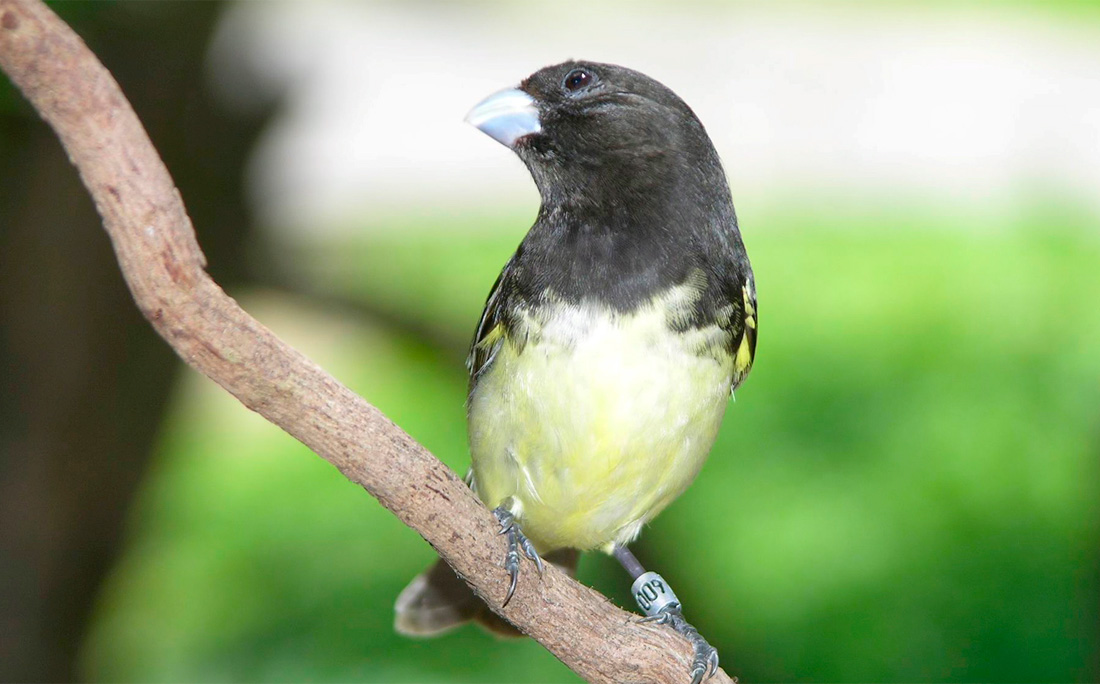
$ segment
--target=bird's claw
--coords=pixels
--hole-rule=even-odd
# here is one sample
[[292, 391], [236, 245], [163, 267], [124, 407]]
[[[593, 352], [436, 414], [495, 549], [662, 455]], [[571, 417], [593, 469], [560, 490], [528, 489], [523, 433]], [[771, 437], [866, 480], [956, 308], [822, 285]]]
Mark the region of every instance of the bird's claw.
[[693, 662], [692, 679], [692, 684], [700, 684], [713, 676], [717, 671], [719, 666], [718, 651], [704, 641], [705, 647], [710, 649], [710, 653], [706, 657], [704, 661], [700, 662], [699, 646], [695, 644], [696, 654]]
[[669, 624], [671, 619], [670, 620], [671, 606], [669, 611], [663, 610], [657, 614], [643, 617], [638, 620], [641, 623], [662, 625]]
[[544, 575], [544, 565], [543, 561], [535, 549], [533, 544], [516, 528], [517, 535], [519, 536], [520, 545], [525, 556], [530, 560], [534, 562], [540, 577]]
[[501, 607], [507, 606], [514, 594], [517, 587], [520, 563], [520, 550], [529, 559], [535, 563], [541, 577], [544, 571], [544, 564], [533, 545], [522, 532], [516, 523], [514, 514], [503, 507], [497, 507], [493, 512], [501, 526], [499, 534], [506, 535], [509, 547], [505, 559], [504, 568], [509, 573], [510, 579], [509, 588]]
[[706, 641], [693, 626], [684, 619], [678, 604], [668, 606], [653, 616], [642, 618], [641, 622], [668, 625], [675, 631], [685, 637], [692, 644], [694, 652], [691, 673], [691, 684], [701, 684], [717, 672], [719, 665], [718, 651]]

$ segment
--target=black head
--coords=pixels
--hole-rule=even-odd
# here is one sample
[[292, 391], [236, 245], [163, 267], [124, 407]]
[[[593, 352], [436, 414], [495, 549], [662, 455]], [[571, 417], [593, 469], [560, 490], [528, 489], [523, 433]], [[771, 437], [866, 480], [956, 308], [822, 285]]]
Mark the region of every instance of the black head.
[[670, 89], [644, 74], [621, 66], [585, 61], [571, 61], [541, 69], [524, 80], [516, 90], [507, 90], [490, 97], [472, 111], [469, 120], [491, 136], [512, 148], [528, 166], [546, 203], [566, 193], [575, 196], [616, 200], [615, 194], [645, 194], [652, 197], [654, 188], [671, 192], [684, 183], [719, 183], [718, 192], [728, 194], [718, 157], [705, 130], [691, 109]]
[[691, 109], [669, 88], [637, 71], [614, 65], [580, 61], [571, 61], [541, 69], [522, 82], [519, 89], [534, 98], [542, 130], [517, 140], [514, 149], [528, 165], [541, 189], [549, 182], [572, 186], [577, 183], [587, 186], [599, 179], [618, 180], [614, 185], [647, 185], [668, 180], [667, 175], [711, 171], [718, 166], [717, 156], [704, 129]]

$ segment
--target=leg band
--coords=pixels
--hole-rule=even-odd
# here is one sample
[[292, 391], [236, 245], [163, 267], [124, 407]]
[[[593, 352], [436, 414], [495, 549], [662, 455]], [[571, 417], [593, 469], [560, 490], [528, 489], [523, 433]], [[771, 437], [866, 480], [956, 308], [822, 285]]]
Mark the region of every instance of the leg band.
[[634, 581], [631, 591], [639, 607], [647, 617], [653, 617], [668, 607], [679, 607], [679, 600], [662, 576], [654, 572], [645, 572]]

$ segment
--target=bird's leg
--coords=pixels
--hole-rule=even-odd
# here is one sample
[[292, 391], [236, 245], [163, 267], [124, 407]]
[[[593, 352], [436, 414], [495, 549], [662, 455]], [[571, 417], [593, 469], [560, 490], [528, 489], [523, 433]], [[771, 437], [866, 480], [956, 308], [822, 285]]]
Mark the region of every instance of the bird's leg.
[[692, 644], [694, 651], [691, 674], [691, 684], [699, 684], [714, 674], [717, 670], [719, 661], [717, 652], [682, 615], [680, 602], [664, 578], [654, 572], [647, 572], [629, 549], [625, 546], [615, 545], [613, 552], [615, 557], [634, 580], [631, 591], [639, 607], [646, 616], [642, 621], [668, 625], [686, 638]]
[[515, 520], [515, 516], [509, 509], [510, 499], [492, 511], [501, 526], [500, 534], [506, 535], [508, 540], [509, 548], [505, 558], [505, 568], [510, 576], [510, 586], [501, 607], [506, 606], [514, 594], [518, 581], [520, 558], [520, 550], [529, 559], [535, 563], [541, 577], [544, 570], [543, 562], [532, 544], [522, 532]]

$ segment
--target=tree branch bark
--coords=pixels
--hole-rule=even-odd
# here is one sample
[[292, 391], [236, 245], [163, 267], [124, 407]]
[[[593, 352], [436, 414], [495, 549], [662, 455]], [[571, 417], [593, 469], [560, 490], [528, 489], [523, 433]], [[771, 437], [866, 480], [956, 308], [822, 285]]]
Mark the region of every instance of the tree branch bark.
[[[204, 271], [205, 262], [181, 198], [169, 174], [120, 88], [77, 35], [39, 0], [0, 0], [0, 65], [61, 140], [103, 220], [123, 274], [141, 312], [184, 361], [226, 389], [248, 407], [288, 432], [361, 486], [418, 533], [495, 609], [589, 682], [686, 682], [691, 658], [690, 644], [667, 628], [637, 623], [637, 617], [612, 605], [606, 598], [550, 567], [543, 578], [529, 571], [522, 574], [515, 598], [501, 610], [507, 584], [502, 565], [506, 546], [493, 517], [458, 477], [376, 409], [246, 314]], [[721, 670], [711, 682], [730, 682]]]

